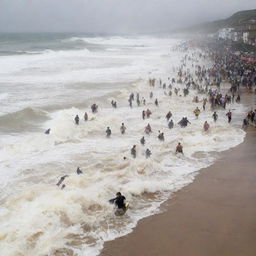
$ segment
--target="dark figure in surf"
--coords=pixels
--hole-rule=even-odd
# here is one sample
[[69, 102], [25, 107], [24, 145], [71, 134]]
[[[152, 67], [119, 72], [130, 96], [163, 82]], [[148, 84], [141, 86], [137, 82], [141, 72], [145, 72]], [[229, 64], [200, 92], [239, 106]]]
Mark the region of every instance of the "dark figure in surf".
[[216, 122], [218, 118], [218, 115], [215, 111], [212, 116], [214, 121], [215, 122]]
[[79, 120], [80, 120], [78, 115], [76, 115], [75, 120], [74, 118], [76, 125], [79, 125]]
[[242, 126], [244, 129], [248, 127], [249, 123], [247, 119], [243, 119], [243, 125]]
[[88, 115], [86, 111], [84, 114], [84, 121], [88, 121]]
[[83, 173], [81, 169], [78, 167], [77, 168], [76, 172], [78, 175]]
[[98, 105], [96, 105], [95, 103], [91, 105], [92, 114], [93, 113], [99, 112], [98, 111]]
[[131, 150], [131, 155], [134, 157], [132, 158], [136, 158], [136, 145], [134, 145]]
[[172, 129], [174, 127], [174, 123], [172, 119], [168, 124], [169, 129]]
[[232, 119], [232, 113], [229, 109], [229, 111], [226, 115], [228, 118], [228, 123], [230, 123]]
[[143, 121], [145, 118], [146, 113], [145, 110], [142, 111], [142, 115]]
[[66, 179], [64, 178], [68, 177], [68, 175], [63, 176], [61, 177], [56, 185], [58, 186], [62, 184], [61, 183]]
[[118, 207], [116, 208], [121, 209], [125, 210], [126, 206], [125, 207], [125, 202], [126, 198], [119, 192], [117, 192], [116, 195], [116, 197], [112, 199], [109, 200], [109, 202], [113, 204], [113, 203]]
[[50, 128], [46, 130], [45, 133], [46, 134], [50, 134], [50, 130], [52, 130]]
[[112, 99], [111, 104], [113, 108], [117, 108], [117, 102], [113, 100]]
[[145, 152], [146, 158], [149, 158], [151, 155], [152, 153], [148, 148]]
[[158, 100], [156, 98], [155, 103], [155, 104], [158, 108]]
[[108, 127], [107, 126], [106, 135], [108, 138], [111, 136], [111, 129]]
[[160, 141], [164, 141], [164, 133], [162, 131], [162, 134], [159, 130], [158, 133], [159, 131], [158, 138]]
[[182, 128], [186, 127], [188, 124], [189, 122], [191, 124], [187, 118], [188, 117], [183, 117], [178, 123]]
[[167, 122], [168, 120], [169, 122], [169, 120], [172, 116], [172, 114], [170, 110], [166, 115]]
[[120, 128], [121, 134], [125, 134], [126, 128], [123, 122]]
[[140, 140], [141, 145], [144, 145], [145, 144], [145, 140], [144, 135]]

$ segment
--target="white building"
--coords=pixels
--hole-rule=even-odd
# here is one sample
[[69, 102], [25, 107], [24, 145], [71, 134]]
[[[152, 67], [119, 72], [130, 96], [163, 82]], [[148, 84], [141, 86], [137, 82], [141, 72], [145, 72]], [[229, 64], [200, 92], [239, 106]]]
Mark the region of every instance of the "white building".
[[226, 39], [234, 40], [234, 33], [233, 35], [234, 28], [223, 28], [224, 29], [220, 29], [218, 32], [218, 38], [221, 39], [228, 40]]
[[249, 41], [249, 32], [243, 32], [243, 41], [244, 43], [248, 43]]

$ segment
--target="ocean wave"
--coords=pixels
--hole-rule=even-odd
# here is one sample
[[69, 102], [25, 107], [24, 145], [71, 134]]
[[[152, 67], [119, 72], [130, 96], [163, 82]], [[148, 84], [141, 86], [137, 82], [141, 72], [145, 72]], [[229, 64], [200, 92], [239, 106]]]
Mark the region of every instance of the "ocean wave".
[[26, 130], [30, 131], [31, 127], [35, 126], [37, 122], [42, 122], [47, 120], [48, 119], [47, 114], [48, 113], [44, 111], [39, 109], [29, 107], [27, 108], [26, 108], [16, 112], [10, 113], [0, 116], [0, 131], [5, 132], [16, 132]]

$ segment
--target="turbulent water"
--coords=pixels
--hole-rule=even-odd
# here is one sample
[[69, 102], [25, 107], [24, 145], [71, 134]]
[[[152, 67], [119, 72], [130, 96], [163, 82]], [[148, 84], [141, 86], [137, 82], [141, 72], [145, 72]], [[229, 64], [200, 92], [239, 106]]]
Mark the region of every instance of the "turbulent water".
[[[234, 121], [231, 125], [227, 124], [224, 110], [220, 110], [218, 123], [214, 124], [211, 117], [212, 113], [208, 107], [200, 116], [199, 120], [194, 120], [193, 109], [197, 106], [201, 107], [202, 103], [198, 104], [191, 102], [195, 92], [191, 91], [188, 97], [181, 97], [174, 94], [170, 99], [158, 85], [153, 89], [154, 99], [149, 98], [150, 88], [147, 82], [149, 78], [158, 77], [167, 82], [168, 77], [176, 77], [173, 68], [179, 66], [183, 53], [170, 50], [179, 40], [149, 36], [119, 36], [32, 34], [0, 35], [0, 190], [0, 255], [8, 256], [85, 255], [98, 255], [105, 241], [130, 232], [140, 218], [156, 213], [160, 204], [174, 192], [193, 181], [198, 170], [213, 163], [217, 157], [217, 153], [235, 146], [243, 141], [244, 133]], [[130, 203], [130, 208], [126, 215], [117, 218], [113, 213], [113, 206], [107, 202], [120, 190]], [[172, 130], [168, 129], [165, 115], [171, 109], [175, 125], [184, 116], [188, 117], [192, 124], [183, 130], [176, 125]], [[129, 108], [127, 99], [131, 92], [138, 93], [147, 100], [146, 106]], [[151, 124], [154, 133], [145, 137], [147, 144], [143, 147], [138, 144], [147, 123]], [[175, 156], [174, 151], [178, 141], [184, 145], [185, 156]], [[150, 119], [142, 120], [141, 115], [142, 110], [150, 108], [153, 113]], [[234, 103], [235, 118], [240, 116], [244, 111], [243, 106]], [[70, 175], [64, 180], [65, 190], [55, 185], [62, 175]], [[130, 158], [130, 148], [136, 144], [138, 149], [137, 159]], [[99, 104], [99, 112], [93, 115], [89, 109], [92, 103]], [[211, 126], [210, 132], [204, 133], [201, 128], [207, 119]], [[165, 143], [157, 140], [158, 130], [165, 132]], [[112, 138], [106, 138], [105, 132], [108, 125], [112, 130]], [[121, 123], [125, 123], [127, 130], [125, 135], [120, 134]], [[145, 148], [150, 148], [152, 155], [150, 159], [145, 158]], [[79, 127], [74, 124], [74, 117], [78, 114], [81, 118]], [[86, 110], [90, 119], [85, 123], [82, 116]], [[111, 100], [117, 100], [117, 109], [111, 108]], [[78, 176], [75, 171], [78, 165], [84, 173]], [[155, 97], [159, 99], [159, 108], [154, 105]], [[43, 132], [50, 127], [52, 132], [48, 135]]]

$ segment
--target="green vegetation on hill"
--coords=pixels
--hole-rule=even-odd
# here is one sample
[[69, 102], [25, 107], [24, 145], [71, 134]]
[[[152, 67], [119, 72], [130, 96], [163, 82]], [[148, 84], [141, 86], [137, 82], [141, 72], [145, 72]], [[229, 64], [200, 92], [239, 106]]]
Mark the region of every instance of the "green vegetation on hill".
[[185, 32], [189, 32], [196, 33], [196, 32], [201, 33], [216, 33], [219, 29], [227, 27], [231, 27], [236, 26], [240, 24], [242, 24], [252, 19], [256, 19], [256, 9], [251, 10], [241, 11], [234, 14], [230, 17], [226, 19], [210, 22], [205, 23], [193, 26], [187, 29], [185, 29]]

